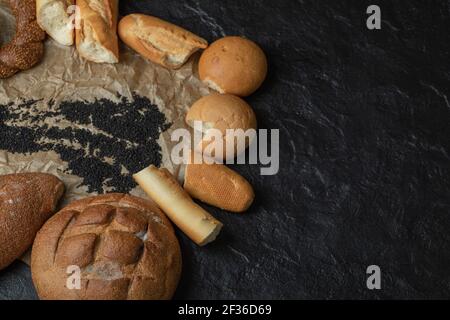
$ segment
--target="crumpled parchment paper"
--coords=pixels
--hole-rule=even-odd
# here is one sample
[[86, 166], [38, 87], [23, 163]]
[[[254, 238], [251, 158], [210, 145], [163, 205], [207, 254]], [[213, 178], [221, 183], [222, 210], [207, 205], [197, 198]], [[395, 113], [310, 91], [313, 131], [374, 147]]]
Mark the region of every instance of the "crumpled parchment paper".
[[[198, 55], [194, 56], [184, 67], [176, 71], [167, 70], [143, 58], [121, 43], [119, 64], [98, 64], [86, 61], [79, 57], [75, 48], [61, 46], [48, 37], [45, 44], [45, 56], [41, 63], [32, 69], [19, 73], [8, 79], [0, 80], [0, 104], [17, 103], [22, 99], [40, 100], [36, 109], [45, 111], [49, 106], [49, 101], [53, 100], [55, 106], [64, 101], [82, 100], [87, 101], [103, 98], [117, 101], [121, 95], [131, 100], [133, 92], [150, 99], [165, 115], [168, 122], [172, 124], [171, 128], [161, 134], [158, 142], [162, 150], [162, 164], [176, 174], [178, 167], [172, 164], [169, 157], [172, 144], [170, 134], [176, 128], [185, 127], [184, 116], [188, 108], [200, 97], [209, 93], [207, 87], [203, 85], [195, 74]], [[64, 181], [67, 190], [61, 205], [89, 195], [82, 178], [71, 174], [66, 162], [62, 161], [57, 152], [40, 152], [29, 154], [12, 153], [0, 149], [0, 175], [18, 172], [50, 172]], [[14, 36], [14, 19], [5, 0], [0, 0], [0, 46], [8, 42]], [[136, 188], [131, 193], [140, 196], [146, 197], [140, 188]], [[46, 119], [48, 125], [53, 119]], [[95, 127], [90, 127], [95, 134]], [[75, 125], [68, 122], [66, 125]]]

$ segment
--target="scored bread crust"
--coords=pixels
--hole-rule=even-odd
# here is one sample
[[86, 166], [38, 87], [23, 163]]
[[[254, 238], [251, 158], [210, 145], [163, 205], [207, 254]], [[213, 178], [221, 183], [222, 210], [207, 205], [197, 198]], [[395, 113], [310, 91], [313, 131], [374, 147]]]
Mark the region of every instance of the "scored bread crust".
[[119, 63], [119, 53], [117, 32], [118, 10], [118, 0], [77, 0], [76, 3], [79, 9], [80, 15], [80, 28], [76, 30], [76, 46], [78, 51], [81, 56], [88, 60], [99, 63]]
[[58, 202], [64, 192], [64, 185], [59, 179], [52, 175], [40, 173], [20, 173], [0, 176], [0, 270], [7, 266], [22, 255], [30, 247], [37, 232], [43, 224], [55, 211]]
[[15, 35], [11, 41], [0, 48], [0, 79], [9, 77], [20, 71], [26, 70], [31, 68], [35, 65], [40, 62], [44, 54], [44, 47], [43, 42], [45, 38], [45, 32], [38, 26], [36, 19], [36, 5], [35, 0], [9, 0], [9, 4], [16, 21]]
[[[181, 256], [179, 244], [169, 221], [153, 202], [129, 195], [112, 193], [83, 199], [73, 202], [51, 218], [38, 233], [33, 245], [31, 261], [32, 277], [40, 299], [85, 300], [127, 300], [171, 299], [180, 278], [181, 268]], [[68, 266], [78, 266], [81, 271], [81, 289], [68, 289], [67, 284], [68, 277], [67, 270]]]
[[36, 0], [36, 14], [38, 23], [41, 28], [46, 31], [49, 36], [62, 45], [70, 46], [74, 44], [75, 32], [73, 25], [73, 21], [71, 21], [68, 10], [69, 6], [74, 5], [76, 0]]
[[141, 14], [131, 14], [121, 19], [118, 29], [119, 35], [122, 41], [130, 47], [146, 58], [167, 68], [174, 69], [179, 69], [189, 58], [194, 53], [200, 49], [205, 49], [208, 45], [207, 41], [188, 31], [180, 27], [155, 17]]
[[188, 163], [185, 169], [184, 189], [193, 197], [203, 202], [228, 211], [235, 212], [243, 212], [247, 210], [253, 202], [255, 195], [252, 187], [248, 181], [237, 173], [224, 165], [220, 164], [208, 164], [204, 163], [200, 164]]

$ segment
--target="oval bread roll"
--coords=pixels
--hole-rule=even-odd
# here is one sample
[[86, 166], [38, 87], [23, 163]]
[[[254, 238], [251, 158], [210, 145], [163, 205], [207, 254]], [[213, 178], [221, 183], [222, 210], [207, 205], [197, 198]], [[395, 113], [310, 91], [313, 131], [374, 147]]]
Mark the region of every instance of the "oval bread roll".
[[207, 41], [184, 29], [155, 17], [139, 14], [131, 14], [121, 19], [118, 29], [119, 35], [122, 41], [130, 47], [146, 58], [167, 68], [174, 69], [180, 68], [189, 58], [194, 53], [198, 50], [206, 48], [208, 45]]
[[184, 189], [193, 197], [203, 202], [228, 211], [235, 212], [243, 212], [247, 210], [253, 202], [255, 195], [252, 187], [248, 181], [237, 173], [224, 165], [220, 164], [205, 164], [207, 163], [197, 164], [191, 163], [186, 165], [185, 172]]

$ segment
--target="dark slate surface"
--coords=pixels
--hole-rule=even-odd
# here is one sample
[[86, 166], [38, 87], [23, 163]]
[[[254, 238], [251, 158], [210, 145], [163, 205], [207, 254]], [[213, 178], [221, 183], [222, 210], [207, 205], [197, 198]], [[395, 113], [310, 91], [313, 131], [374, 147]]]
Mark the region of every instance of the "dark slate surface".
[[[450, 126], [449, 80], [450, 74], [450, 4], [445, 1], [377, 1], [383, 16], [382, 31], [370, 31], [365, 28], [367, 1], [309, 1], [291, 0], [269, 1], [150, 0], [146, 1], [121, 1], [121, 13], [141, 12], [156, 15], [184, 26], [210, 40], [226, 35], [244, 35], [258, 42], [267, 53], [270, 61], [270, 76], [262, 89], [248, 99], [257, 113], [260, 128], [280, 128], [281, 169], [278, 175], [261, 177], [257, 166], [241, 166], [236, 168], [254, 184], [258, 198], [247, 215], [234, 215], [209, 208], [226, 226], [219, 239], [207, 248], [198, 248], [180, 234], [185, 270], [175, 298], [370, 298], [449, 298], [450, 280], [448, 270], [450, 263]], [[18, 263], [0, 273], [0, 298], [35, 298], [27, 268]], [[369, 291], [366, 287], [366, 267], [372, 264], [378, 264], [382, 271], [382, 290]]]

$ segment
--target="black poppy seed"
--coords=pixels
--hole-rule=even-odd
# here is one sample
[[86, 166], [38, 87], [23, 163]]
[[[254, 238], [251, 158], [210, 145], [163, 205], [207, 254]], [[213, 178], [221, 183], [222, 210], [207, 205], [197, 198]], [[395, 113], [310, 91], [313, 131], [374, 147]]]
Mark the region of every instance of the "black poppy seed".
[[[41, 112], [37, 115], [32, 115], [27, 111], [37, 105], [38, 101], [30, 100], [15, 104], [0, 105], [0, 148], [11, 152], [28, 153], [53, 150], [59, 154], [62, 160], [68, 162], [69, 172], [82, 177], [90, 192], [103, 192], [105, 187], [112, 191], [119, 192], [128, 192], [137, 185], [130, 175], [150, 164], [161, 165], [161, 148], [156, 141], [161, 133], [170, 127], [166, 120], [164, 115], [148, 98], [134, 95], [131, 102], [123, 96], [118, 104], [106, 99], [99, 99], [92, 103], [82, 101], [72, 102], [63, 102], [58, 106], [54, 106], [54, 100], [47, 103], [53, 111]], [[94, 134], [89, 130], [75, 127], [62, 128], [38, 122], [46, 118], [59, 116], [77, 125], [91, 125], [107, 134]], [[19, 125], [18, 121], [26, 121], [30, 126]], [[62, 139], [70, 141], [69, 146], [63, 143]], [[109, 163], [105, 158], [112, 158], [114, 163]], [[123, 167], [130, 173], [122, 173]], [[76, 148], [75, 144], [79, 144], [82, 148]], [[42, 142], [43, 138], [47, 138], [47, 142]]]

